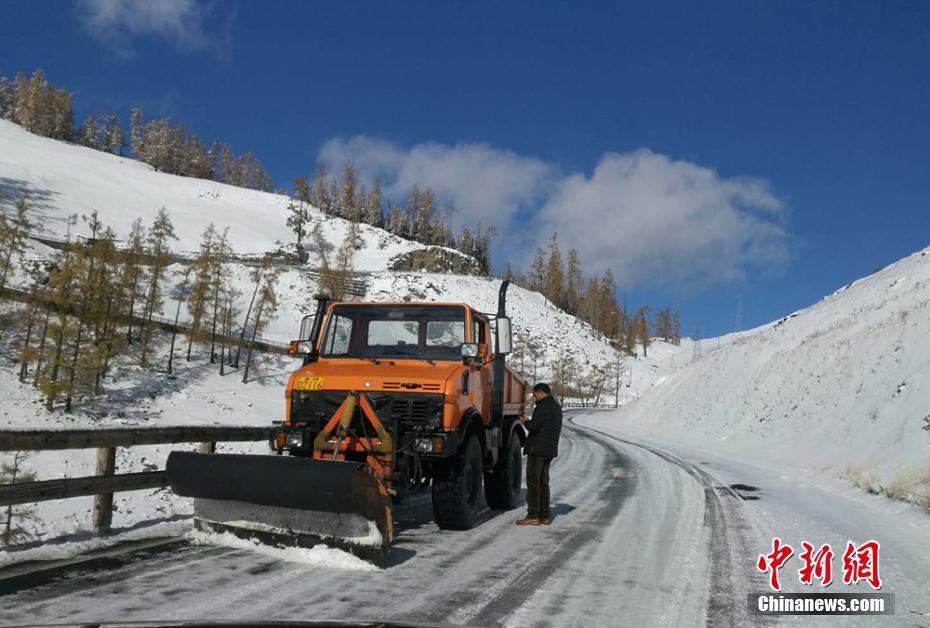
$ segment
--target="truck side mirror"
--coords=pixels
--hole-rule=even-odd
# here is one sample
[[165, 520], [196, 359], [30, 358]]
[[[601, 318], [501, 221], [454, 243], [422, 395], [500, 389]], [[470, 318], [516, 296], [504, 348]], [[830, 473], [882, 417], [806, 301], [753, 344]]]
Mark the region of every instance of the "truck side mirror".
[[298, 340], [310, 340], [313, 332], [313, 325], [316, 318], [316, 314], [311, 314], [303, 317], [301, 322]]
[[512, 332], [510, 319], [506, 317], [500, 317], [496, 319], [496, 353], [506, 355], [512, 351]]
[[309, 341], [297, 340], [290, 340], [288, 350], [289, 355], [295, 356], [300, 354], [307, 355], [313, 353], [313, 349], [312, 345]]
[[303, 355], [304, 359], [304, 365], [316, 360], [316, 353], [314, 343], [315, 324], [318, 318], [317, 314], [313, 314], [302, 317], [298, 340], [291, 340], [289, 344], [288, 353], [293, 356]]

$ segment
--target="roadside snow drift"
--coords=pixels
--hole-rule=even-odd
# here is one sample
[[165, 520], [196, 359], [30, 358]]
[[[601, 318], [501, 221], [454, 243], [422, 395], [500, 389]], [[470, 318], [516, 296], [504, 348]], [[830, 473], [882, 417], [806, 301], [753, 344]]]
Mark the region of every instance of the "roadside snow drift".
[[622, 412], [623, 429], [725, 452], [741, 457], [826, 469], [848, 476], [865, 488], [926, 503], [930, 496], [930, 434], [921, 430], [930, 408], [930, 249], [926, 249], [837, 291], [813, 306], [755, 330], [730, 336], [719, 350], [708, 352], [693, 365], [676, 373]]

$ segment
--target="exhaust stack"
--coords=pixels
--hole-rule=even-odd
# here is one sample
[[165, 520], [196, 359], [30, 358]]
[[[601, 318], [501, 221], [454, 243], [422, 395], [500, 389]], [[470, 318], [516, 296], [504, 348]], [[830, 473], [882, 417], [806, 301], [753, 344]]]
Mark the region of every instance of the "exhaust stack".
[[[501, 352], [500, 341], [500, 333], [495, 333], [495, 352], [493, 370], [493, 376], [494, 384], [492, 400], [492, 419], [496, 425], [502, 425], [503, 421], [504, 397], [504, 391], [506, 375], [506, 354]], [[511, 280], [503, 280], [499, 290], [498, 309], [497, 314], [498, 319], [506, 318], [506, 295]]]

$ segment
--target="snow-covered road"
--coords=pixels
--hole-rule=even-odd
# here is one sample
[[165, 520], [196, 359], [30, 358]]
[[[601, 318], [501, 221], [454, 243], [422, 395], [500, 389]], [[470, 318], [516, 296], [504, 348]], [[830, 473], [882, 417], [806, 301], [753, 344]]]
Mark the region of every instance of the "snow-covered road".
[[[872, 618], [823, 618], [818, 625], [930, 625], [930, 537], [926, 517], [870, 498], [827, 491], [777, 471], [669, 446], [635, 441], [619, 432], [614, 414], [574, 412], [565, 428], [562, 454], [552, 468], [555, 521], [550, 527], [517, 527], [512, 524], [518, 513], [484, 512], [480, 525], [468, 532], [441, 532], [431, 522], [428, 495], [407, 499], [396, 511], [400, 531], [388, 568], [375, 572], [340, 570], [276, 560], [247, 550], [184, 544], [170, 551], [150, 552], [124, 564], [92, 572], [73, 571], [60, 580], [0, 598], [1, 624], [192, 619], [278, 620], [291, 619], [395, 619], [433, 624], [539, 626], [650, 626], [757, 625], [761, 618], [746, 614], [746, 592], [766, 590], [766, 576], [754, 569], [757, 554], [768, 551], [775, 534], [799, 547], [801, 539], [837, 546], [848, 538], [881, 540], [883, 591], [896, 593], [897, 616]], [[781, 571], [786, 590], [801, 590], [794, 565]]]

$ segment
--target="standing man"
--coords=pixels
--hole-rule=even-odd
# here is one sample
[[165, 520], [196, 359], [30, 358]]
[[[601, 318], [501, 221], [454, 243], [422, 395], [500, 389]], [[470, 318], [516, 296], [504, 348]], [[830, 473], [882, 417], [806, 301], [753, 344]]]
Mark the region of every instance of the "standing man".
[[527, 458], [526, 472], [528, 512], [526, 517], [516, 521], [516, 525], [547, 525], [551, 524], [549, 477], [549, 467], [552, 459], [558, 455], [558, 445], [562, 424], [562, 409], [551, 393], [549, 385], [545, 383], [538, 383], [534, 386], [533, 393], [535, 407], [530, 421], [521, 416], [521, 421], [529, 433], [524, 448]]

